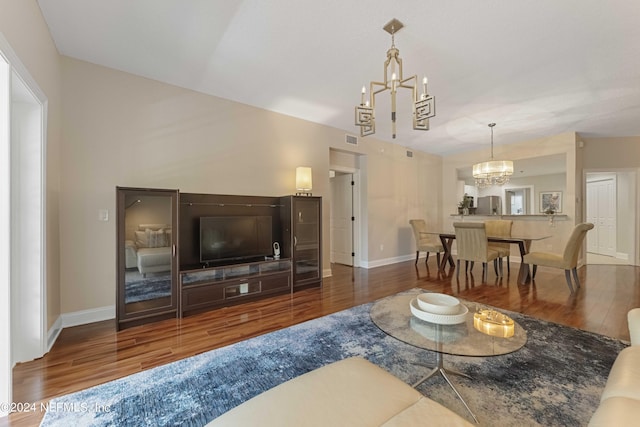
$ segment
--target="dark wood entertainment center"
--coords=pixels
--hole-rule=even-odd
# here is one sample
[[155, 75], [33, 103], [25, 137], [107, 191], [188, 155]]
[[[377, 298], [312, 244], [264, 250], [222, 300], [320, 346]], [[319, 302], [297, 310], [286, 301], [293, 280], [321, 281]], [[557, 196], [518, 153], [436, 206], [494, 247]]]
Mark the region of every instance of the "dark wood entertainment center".
[[[322, 216], [321, 197], [307, 196], [290, 196], [274, 197], [181, 193], [176, 190], [162, 190], [118, 187], [118, 245], [118, 327], [123, 328], [171, 317], [179, 317], [289, 292], [308, 287], [321, 286], [322, 279], [321, 220]], [[129, 285], [125, 277], [139, 273], [125, 258], [125, 251], [131, 248], [131, 237], [127, 237], [125, 230], [131, 235], [131, 229], [142, 225], [127, 223], [126, 212], [131, 206], [141, 210], [148, 198], [157, 197], [163, 193], [178, 194], [178, 201], [169, 217], [174, 219], [170, 223], [177, 224], [177, 230], [168, 230], [173, 260], [169, 271], [150, 274], [151, 280], [165, 277], [172, 282], [170, 294], [152, 298], [141, 302], [129, 303], [125, 296]], [[272, 217], [271, 238], [280, 245], [280, 257], [274, 259], [274, 254], [257, 258], [230, 259], [213, 262], [201, 262], [200, 249], [200, 217], [244, 217], [248, 216]]]

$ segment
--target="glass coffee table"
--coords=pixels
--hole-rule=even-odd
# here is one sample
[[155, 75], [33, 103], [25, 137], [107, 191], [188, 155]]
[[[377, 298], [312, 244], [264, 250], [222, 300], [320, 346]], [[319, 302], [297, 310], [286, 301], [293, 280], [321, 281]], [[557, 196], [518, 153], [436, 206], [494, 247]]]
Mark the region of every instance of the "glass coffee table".
[[444, 367], [443, 362], [444, 354], [463, 356], [487, 357], [507, 354], [516, 351], [525, 345], [527, 340], [527, 333], [520, 325], [514, 322], [513, 336], [506, 338], [489, 335], [478, 330], [474, 326], [474, 314], [478, 308], [486, 308], [481, 304], [460, 299], [460, 303], [464, 305], [468, 310], [463, 322], [458, 324], [448, 325], [427, 322], [412, 315], [409, 303], [423, 291], [416, 291], [399, 294], [382, 299], [375, 303], [370, 310], [370, 316], [373, 322], [384, 332], [394, 338], [419, 348], [436, 352], [436, 364], [430, 372], [413, 385], [414, 388], [438, 373], [442, 375], [477, 423], [476, 417], [450, 380], [447, 374], [452, 374], [461, 376], [471, 379], [468, 375]]

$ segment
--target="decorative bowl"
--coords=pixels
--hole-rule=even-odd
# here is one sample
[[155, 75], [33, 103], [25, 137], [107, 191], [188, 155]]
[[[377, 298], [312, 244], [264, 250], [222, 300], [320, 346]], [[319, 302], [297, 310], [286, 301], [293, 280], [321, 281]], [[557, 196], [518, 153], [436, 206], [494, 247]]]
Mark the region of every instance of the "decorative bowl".
[[442, 325], [455, 325], [465, 322], [469, 311], [465, 305], [459, 304], [455, 313], [451, 314], [436, 314], [421, 310], [419, 307], [417, 298], [413, 298], [410, 302], [410, 310], [413, 316], [421, 320], [431, 323]]
[[449, 295], [437, 293], [422, 293], [417, 296], [418, 307], [422, 310], [434, 314], [440, 314], [449, 315], [458, 313], [460, 302], [457, 298]]

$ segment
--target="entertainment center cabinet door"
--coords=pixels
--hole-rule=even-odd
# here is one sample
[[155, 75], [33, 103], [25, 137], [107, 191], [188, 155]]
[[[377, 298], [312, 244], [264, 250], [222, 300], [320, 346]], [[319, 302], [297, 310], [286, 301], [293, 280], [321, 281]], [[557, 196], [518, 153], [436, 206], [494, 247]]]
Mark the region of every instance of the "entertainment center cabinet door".
[[178, 317], [178, 272], [177, 249], [178, 209], [179, 190], [116, 187], [116, 199], [117, 213], [116, 220], [117, 274], [116, 323], [118, 330], [168, 318]]
[[321, 246], [320, 242], [321, 236], [321, 197], [293, 196], [292, 205], [293, 245], [293, 262], [294, 288], [298, 288], [321, 284]]

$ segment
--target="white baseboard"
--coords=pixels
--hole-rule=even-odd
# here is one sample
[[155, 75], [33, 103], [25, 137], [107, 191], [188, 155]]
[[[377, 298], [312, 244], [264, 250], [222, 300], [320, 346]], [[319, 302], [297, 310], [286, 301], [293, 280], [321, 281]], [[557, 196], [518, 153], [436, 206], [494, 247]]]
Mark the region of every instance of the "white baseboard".
[[627, 253], [623, 253], [617, 252], [615, 256], [615, 258], [623, 260], [629, 260], [629, 255]]
[[329, 269], [323, 269], [322, 277], [324, 278], [327, 277], [331, 277], [332, 275], [332, 271], [329, 267]]
[[395, 257], [377, 260], [369, 262], [367, 261], [362, 261], [361, 266], [362, 267], [367, 269], [372, 268], [404, 262], [406, 261], [415, 260], [415, 254], [409, 254], [411, 255], [406, 255]]
[[64, 313], [59, 316], [47, 333], [47, 348], [45, 353], [49, 352], [64, 328], [68, 327], [77, 326], [100, 321], [109, 320], [115, 318], [115, 306], [107, 306], [104, 307], [68, 313]]
[[65, 313], [61, 315], [62, 321], [62, 328], [76, 326], [115, 318], [115, 305], [92, 309], [77, 311], [78, 312]]
[[52, 327], [50, 328], [47, 334], [47, 347], [45, 353], [49, 352], [63, 329], [62, 324], [62, 317], [58, 316]]

